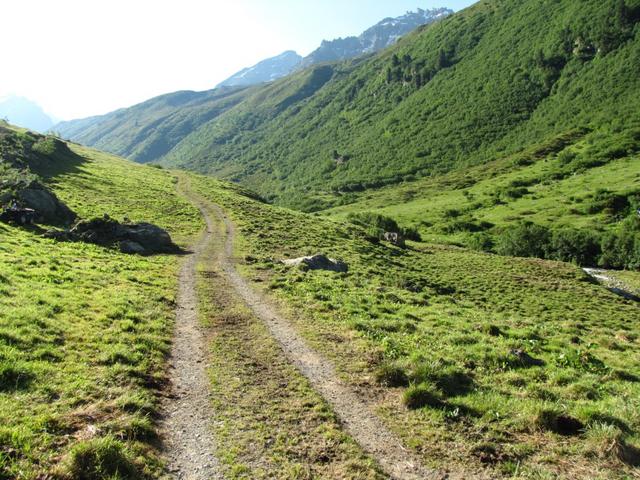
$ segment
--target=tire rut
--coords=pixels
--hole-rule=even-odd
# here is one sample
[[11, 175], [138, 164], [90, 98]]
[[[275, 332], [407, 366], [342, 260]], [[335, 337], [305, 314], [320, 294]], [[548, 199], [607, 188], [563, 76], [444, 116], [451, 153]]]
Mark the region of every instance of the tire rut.
[[[211, 415], [210, 384], [206, 369], [206, 361], [208, 354], [206, 337], [198, 320], [197, 273], [196, 268], [201, 255], [209, 245], [212, 239], [213, 225], [210, 216], [200, 205], [197, 205], [207, 225], [205, 230], [191, 252], [184, 261], [179, 274], [179, 286], [177, 298], [176, 320], [170, 364], [170, 380], [172, 388], [172, 396], [163, 404], [164, 418], [162, 424], [165, 451], [168, 459], [168, 469], [173, 478], [184, 480], [223, 480], [219, 463], [215, 455], [215, 441], [211, 427], [213, 420]], [[179, 187], [180, 192], [186, 197], [186, 193]]]
[[210, 212], [216, 215], [224, 222], [226, 233], [224, 251], [221, 257], [221, 265], [236, 293], [240, 296], [258, 318], [264, 322], [272, 335], [278, 342], [287, 357], [310, 382], [315, 389], [328, 401], [340, 419], [345, 429], [360, 445], [363, 449], [377, 461], [385, 473], [395, 480], [412, 480], [474, 478], [473, 476], [458, 477], [454, 475], [425, 468], [417, 457], [403, 446], [401, 440], [389, 430], [352, 389], [338, 379], [335, 369], [329, 361], [310, 348], [289, 322], [275, 311], [240, 275], [235, 267], [233, 258], [234, 226], [221, 207], [186, 189], [185, 196], [203, 212], [208, 224], [211, 224]]

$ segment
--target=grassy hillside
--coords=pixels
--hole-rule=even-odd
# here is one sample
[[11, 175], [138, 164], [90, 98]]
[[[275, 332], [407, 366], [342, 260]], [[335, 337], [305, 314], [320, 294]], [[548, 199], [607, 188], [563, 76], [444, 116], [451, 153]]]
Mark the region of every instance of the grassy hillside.
[[[59, 243], [43, 238], [38, 227], [28, 230], [0, 223], [0, 479], [48, 478], [46, 472], [73, 478], [99, 478], [90, 476], [92, 459], [105, 459], [112, 470], [101, 473], [105, 479], [119, 469], [122, 478], [158, 478], [162, 469], [154, 445], [158, 395], [165, 381], [165, 359], [171, 340], [178, 257], [167, 255], [145, 257], [126, 255], [105, 248], [83, 243]], [[74, 145], [67, 157], [57, 157], [37, 170], [45, 176], [47, 185], [83, 218], [108, 214], [114, 218], [154, 222], [168, 229], [179, 244], [184, 245], [201, 229], [201, 220], [196, 209], [176, 194], [172, 176], [160, 170], [134, 165], [127, 161]], [[23, 141], [30, 141], [28, 133], [20, 132], [16, 136]]]
[[[483, 1], [436, 24], [403, 38], [396, 46], [370, 59], [307, 71], [273, 84], [188, 136], [163, 159], [163, 163], [212, 173], [244, 183], [282, 203], [309, 210], [326, 207], [328, 202], [308, 201], [313, 192], [349, 192], [401, 182], [486, 162], [521, 151], [570, 130], [585, 129], [599, 133], [593, 138], [601, 143], [611, 136], [633, 137], [637, 149], [640, 43], [637, 25], [640, 9], [638, 2], [564, 0], [556, 2], [514, 1]], [[332, 202], [345, 200], [339, 195], [333, 195]]]
[[[177, 399], [168, 385], [167, 357], [171, 345], [175, 315], [178, 269], [182, 255], [127, 256], [117, 250], [80, 242], [57, 242], [42, 237], [46, 226], [18, 227], [0, 222], [0, 479], [127, 480], [167, 478], [166, 451], [162, 451], [159, 427], [161, 399]], [[220, 278], [210, 275], [219, 252], [211, 251], [200, 265], [200, 321], [218, 336], [211, 337], [211, 416], [215, 415], [217, 455], [224, 468], [225, 478], [309, 478], [382, 479], [379, 468], [343, 430], [328, 405], [284, 356], [276, 341], [234, 298]], [[108, 215], [114, 219], [154, 223], [168, 230], [180, 247], [191, 244], [204, 225], [199, 211], [178, 192], [175, 173], [140, 165], [77, 145], [65, 146], [52, 137], [42, 137], [1, 124], [0, 135], [0, 201], [5, 208], [5, 186], [20, 177], [30, 180], [37, 177], [83, 219]], [[255, 361], [269, 365], [268, 374], [258, 375], [246, 371]], [[234, 187], [230, 194], [239, 198], [250, 193]], [[210, 189], [230, 189], [229, 185], [211, 182]], [[259, 435], [264, 441], [257, 450], [256, 441]], [[241, 389], [232, 388], [239, 380], [244, 384]]]
[[507, 156], [480, 166], [373, 191], [351, 193], [347, 204], [322, 212], [342, 219], [355, 212], [370, 211], [394, 218], [402, 225], [416, 227], [425, 239], [431, 242], [450, 243], [491, 250], [502, 233], [512, 225], [529, 222], [556, 230], [571, 229], [601, 239], [610, 234], [626, 230], [637, 233], [638, 227], [636, 219], [640, 202], [640, 157], [635, 151], [639, 137], [630, 138], [614, 135], [603, 138], [599, 132], [573, 131], [550, 140], [534, 148], [516, 155]]
[[168, 152], [187, 135], [202, 125], [239, 103], [247, 93], [243, 88], [222, 88], [203, 92], [181, 91], [157, 97], [130, 108], [120, 110], [101, 116], [59, 123], [53, 129], [62, 137], [109, 152], [126, 157], [141, 163], [146, 163], [159, 158]]
[[[237, 224], [241, 239], [236, 250], [244, 274], [280, 303], [313, 347], [323, 352], [335, 361], [340, 375], [371, 400], [380, 416], [432, 467], [487, 469], [496, 477], [539, 478], [629, 478], [640, 460], [638, 415], [640, 343], [637, 334], [637, 304], [626, 301], [594, 283], [576, 267], [564, 263], [503, 257], [430, 244], [407, 250], [366, 241], [364, 232], [356, 226], [271, 207], [235, 194], [233, 187], [199, 176], [191, 181], [199, 192], [224, 207]], [[280, 264], [280, 259], [322, 252], [348, 262], [349, 273], [306, 271]]]

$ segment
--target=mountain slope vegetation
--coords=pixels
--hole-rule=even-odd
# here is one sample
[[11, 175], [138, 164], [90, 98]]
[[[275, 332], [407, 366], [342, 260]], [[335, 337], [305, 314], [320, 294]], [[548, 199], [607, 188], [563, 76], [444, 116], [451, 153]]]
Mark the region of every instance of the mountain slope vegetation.
[[85, 119], [59, 123], [53, 128], [57, 133], [66, 138], [135, 160], [140, 163], [146, 163], [162, 156], [168, 152], [187, 135], [202, 125], [241, 102], [248, 91], [240, 87], [225, 87], [203, 92], [181, 91], [154, 98], [130, 108], [120, 110], [104, 115]]
[[[168, 358], [172, 342], [181, 255], [133, 255], [90, 243], [59, 241], [44, 236], [47, 225], [20, 225], [0, 221], [0, 479], [18, 480], [54, 479], [58, 480], [91, 479], [134, 480], [168, 478], [161, 427], [162, 399], [177, 399], [168, 380]], [[235, 426], [219, 434], [230, 437], [217, 453], [224, 461], [228, 479], [249, 471], [242, 459], [255, 455], [255, 437], [272, 431], [287, 442], [266, 438], [256, 477], [282, 477], [289, 472], [310, 472], [329, 479], [335, 471], [343, 478], [381, 479], [378, 468], [343, 430], [328, 406], [283, 355], [275, 341], [254, 325], [244, 337], [244, 356], [249, 359], [248, 343], [254, 344], [256, 359], [273, 363], [268, 381], [279, 375], [266, 398], [267, 385], [251, 384], [252, 406], [263, 414], [250, 419], [242, 412], [233, 411], [231, 416], [220, 415], [217, 424]], [[42, 147], [60, 142], [3, 124], [0, 130], [0, 186], [15, 182], [17, 176], [37, 178], [82, 218], [104, 217], [156, 223], [167, 229], [178, 246], [188, 247], [205, 226], [199, 211], [177, 187], [176, 174], [71, 144], [55, 152]], [[222, 318], [238, 318], [243, 306], [231, 307], [232, 296], [223, 297], [219, 279], [211, 280], [212, 258], [198, 268], [202, 285], [200, 319], [205, 326]], [[239, 375], [248, 365], [216, 356], [223, 363], [209, 369], [212, 376]], [[237, 187], [208, 179], [198, 179], [211, 189], [224, 188], [229, 198], [251, 194]], [[212, 389], [212, 400], [221, 401], [228, 392]], [[273, 409], [274, 415], [264, 418], [266, 409]], [[3, 191], [0, 207], [7, 207]], [[282, 423], [283, 412], [292, 420]], [[247, 376], [247, 387], [255, 378]]]
[[[117, 478], [159, 478], [162, 468], [155, 442], [160, 390], [165, 381], [166, 357], [170, 346], [179, 257], [172, 255], [147, 256], [127, 255], [93, 244], [58, 242], [43, 237], [44, 228], [38, 225], [24, 228], [0, 222], [0, 479], [70, 478], [111, 478], [119, 471]], [[72, 144], [66, 154], [52, 156], [41, 149], [43, 162], [28, 174], [36, 175], [82, 218], [101, 217], [106, 213], [113, 218], [153, 222], [168, 229], [176, 242], [185, 247], [202, 226], [197, 209], [176, 194], [172, 177], [164, 172]], [[5, 166], [7, 143], [0, 141], [0, 184], [13, 175]], [[3, 128], [2, 136], [9, 135], [20, 144], [29, 145], [36, 139], [21, 129], [8, 134]], [[92, 471], [92, 463], [109, 459], [103, 472]]]
[[[637, 303], [623, 299], [594, 283], [579, 268], [567, 263], [489, 255], [455, 247], [413, 243], [413, 248], [401, 249], [386, 242], [374, 243], [364, 230], [350, 223], [331, 221], [239, 197], [226, 188], [211, 188], [216, 182], [205, 177], [193, 177], [193, 189], [225, 209], [236, 225], [239, 238], [236, 249], [243, 274], [278, 303], [313, 347], [333, 359], [339, 374], [370, 399], [372, 407], [429, 466], [470, 472], [487, 471], [491, 478], [627, 478], [638, 464], [637, 362], [631, 361], [640, 351], [636, 331]], [[319, 253], [345, 261], [349, 272], [339, 273], [287, 267], [278, 260]]]
[[[637, 212], [640, 207], [640, 157], [634, 140], [611, 135], [606, 138], [583, 131], [575, 131], [552, 139], [527, 151], [497, 159], [482, 165], [375, 190], [349, 193], [347, 204], [326, 210], [323, 214], [344, 219], [355, 213], [372, 212], [396, 219], [401, 225], [417, 229], [423, 238], [431, 242], [451, 243], [488, 251], [499, 251], [520, 256], [539, 256], [573, 262], [583, 266], [601, 266], [636, 269], [640, 266], [640, 217]], [[520, 228], [522, 233], [533, 228], [542, 234], [535, 251], [506, 249], [503, 241]], [[327, 197], [317, 197], [322, 202]]]
[[333, 65], [330, 77], [311, 96], [296, 94], [314, 75], [314, 69], [272, 84], [190, 135], [162, 160], [166, 165], [175, 165], [219, 175], [253, 186], [260, 192], [280, 202], [309, 209], [315, 207], [300, 199], [315, 191], [347, 192], [400, 182], [486, 162], [503, 155], [516, 153], [556, 135], [579, 128], [597, 132], [601, 140], [613, 133], [637, 145], [640, 48], [637, 2], [601, 1], [578, 2], [566, 0], [557, 2], [517, 1], [502, 2], [484, 1], [402, 39], [396, 46], [367, 60]]

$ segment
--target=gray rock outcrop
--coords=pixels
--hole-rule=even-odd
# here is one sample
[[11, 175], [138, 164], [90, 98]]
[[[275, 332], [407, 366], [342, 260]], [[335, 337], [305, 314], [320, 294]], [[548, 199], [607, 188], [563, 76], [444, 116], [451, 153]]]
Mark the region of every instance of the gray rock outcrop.
[[290, 266], [299, 266], [305, 269], [312, 270], [324, 270], [338, 272], [348, 272], [348, 265], [341, 261], [330, 258], [323, 254], [316, 254], [316, 255], [301, 257], [293, 259], [283, 260], [283, 264]]

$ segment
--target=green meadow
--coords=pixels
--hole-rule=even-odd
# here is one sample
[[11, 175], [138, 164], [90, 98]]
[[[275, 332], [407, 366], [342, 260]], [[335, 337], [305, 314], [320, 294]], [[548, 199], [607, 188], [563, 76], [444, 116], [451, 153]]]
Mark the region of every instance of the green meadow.
[[[574, 476], [596, 478], [629, 478], [639, 461], [640, 344], [637, 332], [638, 305], [608, 292], [571, 264], [533, 259], [510, 258], [430, 243], [415, 244], [405, 251], [387, 244], [372, 244], [360, 227], [272, 207], [237, 194], [237, 188], [198, 176], [192, 187], [224, 207], [239, 227], [237, 251], [244, 273], [279, 302], [311, 344], [334, 361], [342, 377], [360, 390], [393, 429], [432, 467], [489, 468], [493, 474], [526, 478], [568, 478]], [[322, 252], [348, 262], [349, 273], [306, 271], [281, 265], [281, 259]]]
[[[126, 255], [105, 248], [83, 243], [59, 243], [40, 237], [38, 226], [29, 231], [1, 223], [0, 233], [0, 479], [41, 479], [47, 472], [63, 478], [110, 478], [118, 471], [121, 478], [157, 478], [162, 469], [155, 445], [159, 395], [166, 384], [165, 359], [170, 347], [179, 257], [163, 255], [145, 257]], [[179, 244], [185, 245], [202, 227], [198, 212], [176, 194], [172, 176], [157, 169], [136, 166], [130, 162], [72, 145], [75, 155], [67, 160], [61, 159], [42, 172], [57, 195], [84, 218], [108, 214], [114, 218], [154, 222], [167, 228]]]

